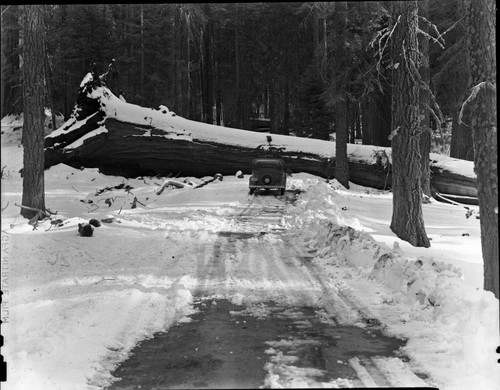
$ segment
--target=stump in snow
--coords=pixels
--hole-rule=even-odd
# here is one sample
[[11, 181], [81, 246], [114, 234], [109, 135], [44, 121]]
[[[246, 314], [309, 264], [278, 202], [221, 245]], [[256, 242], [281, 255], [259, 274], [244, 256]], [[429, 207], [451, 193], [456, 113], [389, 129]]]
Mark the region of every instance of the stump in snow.
[[91, 237], [93, 234], [94, 229], [92, 225], [88, 224], [79, 223], [78, 226], [78, 230], [79, 234], [83, 237]]

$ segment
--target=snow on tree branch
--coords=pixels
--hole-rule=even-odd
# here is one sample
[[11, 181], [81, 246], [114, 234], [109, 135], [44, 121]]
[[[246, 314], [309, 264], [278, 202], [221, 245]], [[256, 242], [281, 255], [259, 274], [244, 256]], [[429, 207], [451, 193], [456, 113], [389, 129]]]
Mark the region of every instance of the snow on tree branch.
[[422, 16], [419, 16], [419, 20], [426, 24], [429, 28], [429, 30], [433, 30], [437, 35], [437, 37], [436, 38], [424, 31], [419, 28], [417, 29], [417, 33], [421, 33], [422, 34], [433, 41], [433, 42], [437, 44], [443, 49], [445, 48], [444, 45], [445, 42], [443, 36], [445, 34], [453, 28], [458, 22], [458, 21], [444, 33], [443, 34], [439, 33], [438, 27], [429, 21], [429, 20]]
[[[376, 68], [380, 73], [380, 62], [381, 64], [383, 54], [393, 34], [401, 19], [401, 15], [399, 15], [396, 22], [389, 32], [389, 26], [383, 29], [378, 32], [369, 44], [372, 49], [377, 41], [378, 43], [378, 48], [377, 53], [379, 57]], [[386, 39], [382, 48], [381, 43], [383, 39]]]
[[467, 105], [471, 104], [471, 103], [477, 96], [479, 92], [483, 89], [490, 89], [494, 92], [496, 93], [496, 85], [488, 81], [483, 81], [472, 88], [471, 93], [461, 106], [461, 109], [459, 115], [459, 123], [468, 126], [462, 119], [464, 114], [464, 110]]

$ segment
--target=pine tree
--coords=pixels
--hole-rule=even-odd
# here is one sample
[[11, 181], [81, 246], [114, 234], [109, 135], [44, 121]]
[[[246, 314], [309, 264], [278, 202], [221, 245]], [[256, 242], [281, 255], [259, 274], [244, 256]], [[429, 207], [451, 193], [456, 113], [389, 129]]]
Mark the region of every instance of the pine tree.
[[472, 128], [474, 144], [474, 168], [477, 175], [479, 205], [480, 209], [481, 243], [483, 255], [484, 273], [484, 289], [492, 292], [500, 299], [499, 287], [498, 216], [497, 118], [496, 77], [496, 69], [495, 12], [496, 4], [494, 0], [472, 0], [468, 5], [466, 13], [468, 29], [469, 43], [467, 50], [469, 62], [469, 80], [472, 92], [464, 105], [470, 105], [470, 124]]
[[19, 57], [20, 59], [19, 40], [20, 33], [19, 14], [19, 6], [15, 5], [2, 6], [1, 7], [1, 116], [3, 117], [8, 114], [18, 114], [22, 112], [22, 83]]
[[335, 89], [340, 93], [335, 104], [336, 161], [335, 168], [335, 177], [345, 188], [349, 188], [349, 177], [347, 153], [347, 144], [349, 141], [349, 125], [347, 108], [350, 100], [349, 91], [350, 89], [349, 80], [345, 78], [346, 71], [349, 66], [346, 62], [352, 58], [346, 50], [347, 40], [345, 32], [347, 28], [347, 2], [340, 2], [335, 4], [335, 17], [334, 21], [335, 29], [335, 36], [334, 41], [336, 58], [344, 59], [336, 67], [333, 72], [336, 76], [341, 75], [341, 81], [335, 82]]
[[419, 43], [419, 48], [421, 57], [420, 66], [420, 74], [422, 87], [420, 91], [420, 111], [421, 119], [420, 123], [421, 129], [420, 135], [421, 173], [422, 176], [421, 181], [422, 190], [425, 195], [431, 197], [430, 178], [430, 160], [429, 156], [431, 145], [430, 111], [430, 91], [429, 87], [430, 81], [429, 56], [429, 41], [428, 37], [429, 31], [427, 21], [429, 17], [429, 9], [428, 0], [419, 0], [419, 13], [423, 20], [420, 27], [423, 33], [418, 35]]
[[431, 83], [444, 116], [452, 119], [452, 129], [450, 151], [450, 157], [473, 161], [473, 146], [471, 130], [458, 121], [460, 108], [466, 96], [468, 72], [466, 49], [467, 43], [466, 25], [464, 16], [464, 0], [446, 0], [442, 2], [429, 2], [429, 13], [433, 23], [437, 26], [444, 36], [445, 43], [444, 47], [432, 44], [429, 49], [431, 76]]
[[32, 209], [45, 210], [44, 177], [44, 110], [45, 80], [44, 63], [45, 50], [44, 40], [43, 5], [26, 5], [22, 7], [24, 11], [23, 30], [23, 87], [24, 109], [23, 140], [24, 151], [23, 158], [23, 184], [22, 205], [30, 208], [21, 208], [21, 215], [27, 218], [32, 218], [38, 213]]
[[416, 1], [408, 2], [398, 1], [393, 3], [393, 14], [392, 18], [394, 30], [391, 40], [393, 67], [393, 100], [392, 104], [393, 120], [392, 149], [393, 169], [392, 173], [393, 213], [390, 228], [397, 236], [415, 246], [429, 247], [430, 243], [426, 235], [422, 213], [421, 171], [419, 145], [421, 128], [419, 118], [419, 92], [420, 88], [418, 70], [418, 43], [417, 38], [418, 18]]

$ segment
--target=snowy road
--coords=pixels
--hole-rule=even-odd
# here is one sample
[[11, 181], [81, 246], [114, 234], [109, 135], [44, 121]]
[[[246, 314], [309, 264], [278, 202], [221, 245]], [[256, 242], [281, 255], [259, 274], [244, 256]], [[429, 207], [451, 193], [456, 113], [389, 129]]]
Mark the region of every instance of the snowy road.
[[[191, 322], [178, 324], [135, 348], [130, 359], [124, 362], [112, 375], [123, 379], [113, 384], [112, 389], [152, 388], [223, 388], [327, 386], [427, 386], [396, 354], [403, 341], [383, 336], [378, 328], [379, 322], [371, 317], [369, 309], [356, 300], [352, 292], [344, 291], [343, 286], [326, 277], [312, 264], [310, 255], [295, 244], [287, 232], [284, 220], [287, 204], [294, 201], [294, 193], [288, 193], [281, 198], [270, 195], [249, 197], [248, 204], [212, 205], [203, 210], [196, 204], [197, 214], [205, 217], [202, 227], [215, 217], [219, 228], [208, 234], [184, 240], [185, 252], [180, 261], [195, 264], [192, 291], [195, 298], [196, 313], [191, 316]], [[178, 217], [178, 210], [170, 214], [166, 210], [162, 217], [171, 223]], [[387, 359], [391, 360], [391, 372], [387, 372]], [[170, 237], [176, 237], [176, 233], [170, 229]], [[398, 366], [397, 376], [393, 371]]]
[[[2, 149], [2, 159], [9, 155], [9, 176], [2, 183], [2, 285], [9, 288], [2, 310], [9, 380], [4, 389], [97, 390], [113, 386], [117, 388], [193, 387], [264, 387], [433, 386], [448, 390], [476, 388], [496, 389], [499, 376], [494, 355], [495, 332], [498, 328], [498, 301], [480, 289], [481, 272], [479, 220], [464, 217], [463, 208], [435, 203], [423, 205], [433, 248], [415, 248], [396, 238], [390, 230], [391, 195], [352, 185], [351, 191], [306, 174], [294, 174], [284, 197], [248, 195], [248, 179], [228, 176], [200, 188], [169, 189], [157, 194], [163, 178], [150, 177], [133, 179], [101, 175], [96, 169], [75, 169], [59, 164], [46, 172], [46, 205], [59, 213], [35, 229], [19, 216], [22, 188], [18, 171], [22, 163], [21, 149], [14, 145]], [[91, 238], [78, 236], [78, 224], [92, 219], [105, 220]], [[381, 335], [379, 326], [386, 335], [406, 338], [406, 342]], [[200, 184], [200, 178], [176, 178]], [[454, 263], [466, 270], [462, 278]]]

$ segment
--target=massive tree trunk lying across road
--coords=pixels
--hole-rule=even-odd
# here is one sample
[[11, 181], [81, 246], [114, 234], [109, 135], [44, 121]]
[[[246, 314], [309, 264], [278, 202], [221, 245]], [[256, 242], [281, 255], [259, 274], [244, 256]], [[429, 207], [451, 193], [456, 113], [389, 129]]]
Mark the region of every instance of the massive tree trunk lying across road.
[[[97, 167], [103, 173], [131, 177], [175, 174], [199, 177], [220, 173], [224, 175], [233, 174], [240, 170], [244, 173], [250, 173], [252, 159], [259, 157], [278, 157], [284, 160], [288, 169], [294, 172], [305, 172], [326, 178], [333, 178], [335, 170], [335, 143], [327, 141], [274, 134], [267, 134], [212, 125], [189, 120], [176, 115], [163, 105], [157, 109], [147, 108], [124, 102], [111, 93], [105, 86], [94, 85], [90, 73], [82, 82], [74, 114], [63, 126], [47, 136], [45, 140], [45, 168], [61, 163], [76, 167]], [[356, 184], [386, 190], [391, 187], [390, 148], [348, 144], [349, 180]], [[456, 196], [477, 197], [476, 180], [472, 163], [436, 154], [431, 154], [432, 185], [439, 192]]]

